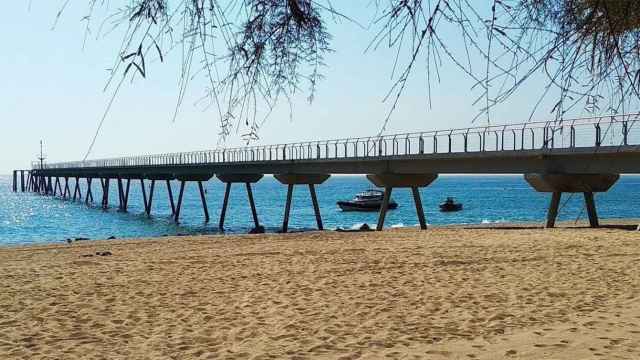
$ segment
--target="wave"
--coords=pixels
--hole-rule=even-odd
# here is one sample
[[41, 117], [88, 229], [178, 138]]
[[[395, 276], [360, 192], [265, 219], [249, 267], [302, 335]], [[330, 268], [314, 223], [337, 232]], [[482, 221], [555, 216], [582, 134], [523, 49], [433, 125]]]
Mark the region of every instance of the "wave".
[[481, 222], [481, 224], [494, 224], [507, 223], [508, 221], [504, 219], [496, 220], [483, 219]]

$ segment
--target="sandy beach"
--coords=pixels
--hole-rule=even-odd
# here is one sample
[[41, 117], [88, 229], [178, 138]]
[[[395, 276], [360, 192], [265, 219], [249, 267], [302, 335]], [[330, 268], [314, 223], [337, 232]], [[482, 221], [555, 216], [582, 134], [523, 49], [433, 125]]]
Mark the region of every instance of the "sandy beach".
[[361, 233], [316, 232], [282, 235], [176, 237], [136, 240], [84, 241], [67, 244], [0, 249], [0, 359], [15, 359], [397, 359], [640, 359], [640, 232], [616, 229], [485, 229], [437, 228], [422, 232], [408, 229]]

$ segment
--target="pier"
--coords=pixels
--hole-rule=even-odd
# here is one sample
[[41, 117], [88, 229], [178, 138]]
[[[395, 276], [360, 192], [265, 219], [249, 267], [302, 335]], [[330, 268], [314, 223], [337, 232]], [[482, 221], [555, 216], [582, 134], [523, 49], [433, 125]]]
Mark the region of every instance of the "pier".
[[[211, 221], [202, 183], [215, 177], [227, 184], [218, 226], [223, 230], [230, 191], [233, 184], [244, 184], [256, 229], [260, 229], [258, 210], [253, 199], [252, 185], [269, 173], [287, 188], [287, 197], [283, 209], [282, 231], [287, 233], [293, 192], [297, 184], [308, 188], [310, 201], [314, 209], [318, 230], [324, 228], [315, 190], [334, 174], [363, 174], [376, 186], [384, 188], [385, 194], [376, 229], [383, 230], [388, 201], [394, 188], [411, 188], [421, 229], [427, 228], [419, 190], [435, 182], [439, 174], [522, 174], [534, 190], [551, 194], [546, 226], [554, 228], [562, 193], [583, 193], [590, 226], [599, 227], [594, 193], [607, 191], [618, 179], [620, 174], [640, 174], [640, 113], [610, 116], [455, 129], [295, 143], [137, 156], [59, 163], [34, 163], [30, 170], [14, 170], [13, 175], [13, 191], [32, 192], [72, 201], [95, 202], [90, 186], [93, 180], [99, 181], [102, 189], [101, 206], [109, 207], [109, 188], [113, 182], [118, 188], [118, 209], [127, 212], [130, 185], [140, 182], [147, 215], [151, 215], [151, 207], [157, 182], [165, 183], [174, 220], [179, 223], [184, 189], [191, 182], [199, 187], [205, 221]], [[171, 181], [180, 182], [176, 202]], [[87, 190], [81, 190], [84, 181]], [[69, 186], [71, 178], [73, 191]]]

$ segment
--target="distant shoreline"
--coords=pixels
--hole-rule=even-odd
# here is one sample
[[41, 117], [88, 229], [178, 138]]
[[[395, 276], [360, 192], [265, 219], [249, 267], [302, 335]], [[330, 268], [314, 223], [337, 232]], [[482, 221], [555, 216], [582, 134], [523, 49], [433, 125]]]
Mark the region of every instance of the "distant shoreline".
[[[352, 229], [345, 229], [341, 231], [334, 229], [328, 229], [323, 231], [313, 230], [294, 230], [286, 234], [275, 232], [269, 232], [262, 234], [234, 233], [225, 234], [214, 232], [210, 233], [170, 235], [146, 237], [121, 237], [88, 239], [88, 238], [57, 240], [48, 241], [40, 243], [22, 244], [12, 244], [0, 245], [0, 249], [19, 248], [35, 248], [69, 244], [90, 244], [94, 242], [132, 242], [187, 238], [239, 238], [254, 239], [311, 234], [321, 237], [324, 233], [327, 237], [335, 233], [362, 234], [371, 234], [403, 231], [408, 232], [417, 230], [418, 226], [412, 226], [390, 227], [381, 232], [377, 232], [373, 230], [363, 231]], [[561, 221], [557, 223], [555, 229], [544, 229], [544, 222], [512, 222], [477, 224], [460, 224], [430, 225], [424, 232], [428, 234], [430, 230], [458, 230], [462, 233], [466, 230], [491, 230], [498, 231], [521, 230], [539, 230], [544, 231], [567, 230], [590, 230], [594, 231], [609, 229], [635, 231], [640, 223], [640, 218], [618, 218], [608, 219], [601, 219], [601, 227], [594, 229], [589, 228], [588, 221], [582, 220], [577, 222], [571, 221]]]

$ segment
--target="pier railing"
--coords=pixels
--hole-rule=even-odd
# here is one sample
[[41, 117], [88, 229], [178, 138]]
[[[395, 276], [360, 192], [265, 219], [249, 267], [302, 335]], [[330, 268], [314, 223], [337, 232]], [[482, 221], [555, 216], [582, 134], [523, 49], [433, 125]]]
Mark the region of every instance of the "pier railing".
[[[226, 163], [299, 160], [320, 160], [358, 158], [376, 158], [447, 153], [461, 153], [501, 151], [570, 149], [585, 147], [640, 145], [640, 113], [629, 114], [504, 125], [499, 125], [376, 136], [244, 147], [188, 152], [133, 156], [104, 159], [44, 164], [44, 168], [130, 167], [190, 165]], [[40, 163], [33, 163], [32, 168], [37, 169], [41, 167]]]

